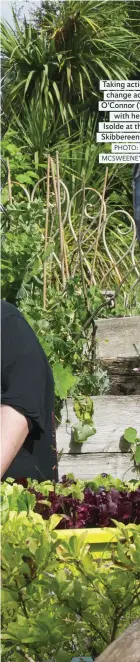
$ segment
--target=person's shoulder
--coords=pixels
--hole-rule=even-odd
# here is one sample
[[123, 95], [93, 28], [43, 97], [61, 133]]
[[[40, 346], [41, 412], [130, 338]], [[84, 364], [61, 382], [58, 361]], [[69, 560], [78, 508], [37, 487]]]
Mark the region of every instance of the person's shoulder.
[[23, 317], [17, 307], [12, 304], [4, 300], [1, 300], [1, 321], [6, 320], [6, 318], [8, 318], [12, 316], [21, 317], [23, 320]]
[[2, 300], [1, 303], [1, 325], [2, 337], [4, 345], [6, 344], [7, 338], [11, 340], [12, 343], [16, 344], [16, 349], [18, 352], [18, 347], [20, 347], [20, 353], [21, 351], [21, 346], [27, 347], [29, 351], [30, 347], [30, 354], [34, 355], [37, 363], [37, 357], [39, 361], [41, 360], [42, 364], [46, 370], [47, 364], [47, 358], [45, 353], [37, 337], [32, 328], [28, 323], [18, 308], [12, 304], [6, 301]]

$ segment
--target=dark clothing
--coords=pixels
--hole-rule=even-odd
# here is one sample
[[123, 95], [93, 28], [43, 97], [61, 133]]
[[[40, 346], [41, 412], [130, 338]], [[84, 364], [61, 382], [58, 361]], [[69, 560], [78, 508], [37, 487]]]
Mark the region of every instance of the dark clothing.
[[140, 164], [136, 164], [134, 167], [133, 172], [133, 209], [135, 224], [136, 224], [137, 236], [138, 241], [140, 241]]
[[1, 397], [1, 404], [10, 406], [22, 413], [29, 422], [29, 433], [23, 445], [7, 471], [3, 477], [3, 481], [8, 477], [14, 478], [29, 477], [38, 481], [58, 479], [57, 471], [54, 467], [57, 465], [56, 454], [55, 427], [54, 408], [54, 386], [52, 373], [44, 352], [33, 331], [17, 308], [7, 302], [1, 301], [1, 354], [2, 358]]

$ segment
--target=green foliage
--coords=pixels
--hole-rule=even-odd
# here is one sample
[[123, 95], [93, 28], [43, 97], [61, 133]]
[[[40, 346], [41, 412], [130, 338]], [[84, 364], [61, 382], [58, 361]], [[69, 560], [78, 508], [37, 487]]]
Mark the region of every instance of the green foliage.
[[43, 221], [45, 217], [45, 213], [44, 206], [41, 200], [36, 200], [30, 205], [26, 202], [18, 200], [13, 205], [7, 204], [7, 214], [10, 220], [10, 231], [2, 235], [2, 272], [1, 293], [3, 298], [14, 304], [22, 298], [27, 298], [29, 292], [34, 288], [35, 278], [43, 273], [44, 232], [43, 229]]
[[[3, 105], [2, 126], [2, 156], [9, 159], [12, 184], [12, 204], [9, 204], [8, 186], [4, 186], [2, 197], [10, 227], [8, 233], [2, 233], [2, 297], [19, 306], [34, 330], [48, 357], [54, 372], [56, 403], [56, 413], [59, 420], [62, 400], [71, 395], [75, 404], [81, 401], [81, 397], [86, 398], [81, 420], [80, 406], [76, 405], [80, 424], [73, 429], [74, 440], [81, 443], [95, 432], [92, 416], [88, 408], [87, 397], [107, 392], [109, 385], [108, 377], [96, 362], [95, 351], [94, 321], [99, 316], [139, 313], [139, 300], [134, 287], [135, 271], [131, 273], [129, 251], [122, 264], [122, 276], [129, 272], [128, 284], [122, 287], [114, 308], [107, 308], [100, 290], [104, 272], [108, 271], [108, 260], [102, 240], [98, 247], [95, 272], [97, 287], [89, 288], [89, 274], [85, 268], [84, 274], [87, 288], [87, 305], [79, 266], [79, 259], [68, 223], [65, 224], [65, 239], [69, 262], [70, 277], [64, 292], [62, 286], [59, 262], [60, 252], [60, 239], [58, 229], [58, 213], [52, 214], [47, 250], [44, 254], [44, 231], [46, 215], [46, 183], [41, 183], [33, 203], [31, 197], [35, 183], [46, 174], [48, 152], [55, 159], [57, 149], [60, 156], [60, 176], [68, 187], [70, 198], [77, 192], [85, 180], [86, 186], [94, 186], [102, 195], [104, 172], [98, 162], [99, 147], [95, 141], [98, 119], [97, 104], [99, 96], [99, 78], [132, 78], [138, 75], [139, 55], [138, 3], [133, 3], [133, 12], [130, 2], [74, 1], [62, 2], [58, 0], [55, 5], [47, 1], [42, 3], [39, 10], [33, 11], [31, 23], [19, 22], [14, 12], [14, 30], [3, 22], [2, 29], [2, 101]], [[129, 246], [123, 209], [132, 213], [131, 169], [126, 166], [116, 168], [112, 165], [109, 169], [106, 193], [107, 212], [115, 211], [107, 230], [107, 242], [113, 259], [117, 260]], [[87, 193], [86, 211], [93, 209], [93, 234], [98, 225], [99, 207], [96, 194]], [[78, 234], [82, 203], [79, 195], [74, 198], [73, 219], [74, 231]], [[93, 249], [90, 245], [91, 230], [88, 215], [85, 221], [85, 243], [91, 264], [93, 259]], [[47, 311], [42, 311], [44, 260], [47, 274]], [[110, 271], [108, 287], [118, 286], [118, 276]], [[131, 304], [126, 307], [125, 291], [130, 292], [132, 287]], [[122, 211], [120, 222], [116, 212], [121, 205]], [[138, 461], [139, 451], [137, 447], [135, 460]], [[78, 275], [74, 277], [76, 261]], [[53, 252], [56, 256], [53, 263]]]
[[21, 485], [7, 483], [5, 486], [2, 483], [1, 490], [1, 520], [2, 524], [8, 519], [10, 511], [15, 511], [19, 513], [23, 511], [29, 513], [34, 508], [36, 500], [34, 495], [28, 492], [28, 490], [24, 490]]
[[124, 432], [124, 438], [130, 445], [131, 452], [133, 457], [134, 461], [138, 467], [139, 469], [140, 467], [140, 438], [138, 437], [137, 436], [137, 430], [133, 429], [135, 428], [128, 427]]
[[[30, 120], [27, 124], [27, 109], [25, 108], [23, 122], [14, 117], [13, 128], [9, 128], [2, 141], [2, 153], [5, 158], [10, 157], [10, 167], [12, 182], [13, 207], [7, 205], [8, 197], [8, 190], [5, 185], [2, 198], [5, 203], [10, 225], [10, 229], [13, 233], [17, 227], [13, 223], [13, 214], [15, 206], [26, 195], [29, 201], [34, 182], [46, 173], [48, 151], [45, 147], [45, 138], [42, 134], [42, 113], [35, 103], [36, 119], [32, 107]], [[136, 279], [135, 272], [132, 268], [131, 257], [129, 250], [132, 233], [128, 233], [126, 227], [131, 226], [123, 211], [118, 217], [117, 206], [121, 207], [132, 213], [131, 181], [132, 177], [131, 169], [126, 167], [125, 172], [123, 166], [123, 186], [122, 182], [122, 169], [117, 166], [117, 172], [112, 166], [109, 171], [107, 189], [107, 213], [115, 211], [108, 224], [106, 237], [111, 254], [116, 262], [128, 250], [127, 255], [121, 264], [121, 274], [125, 279], [115, 300], [115, 307], [108, 308], [108, 315], [119, 315], [139, 314], [139, 289], [134, 284]], [[47, 137], [47, 146], [49, 141], [49, 150], [55, 161], [56, 153], [56, 148], [59, 152], [60, 168], [61, 177], [68, 188], [70, 196], [77, 192], [81, 187], [83, 176], [88, 186], [95, 186], [96, 190], [102, 193], [104, 174], [98, 163], [98, 147], [94, 141], [96, 126], [96, 121], [90, 117], [87, 122], [82, 115], [80, 122], [80, 130], [72, 141], [60, 132], [60, 136], [52, 136], [52, 143]], [[58, 215], [55, 210], [53, 219], [50, 212], [49, 227], [49, 241], [48, 250], [52, 251], [47, 277], [54, 282], [58, 290], [61, 286], [61, 274], [58, 260], [60, 256], [60, 244], [58, 226]], [[77, 248], [68, 223], [65, 223], [65, 238], [67, 249], [70, 277], [75, 271], [75, 265], [77, 264], [76, 270], [79, 276], [79, 264]], [[106, 251], [101, 236], [97, 254], [95, 275], [99, 288], [105, 273], [108, 271], [108, 263]], [[86, 194], [86, 213], [91, 211], [93, 216], [93, 231], [96, 231], [100, 210], [100, 201], [97, 194], [90, 190]], [[91, 229], [89, 225], [89, 219], [85, 216], [84, 222], [85, 226], [82, 242], [82, 247], [90, 265], [92, 264], [94, 247], [91, 243]], [[78, 234], [82, 205], [82, 192], [74, 198], [74, 205], [72, 205], [72, 219], [74, 231]], [[36, 191], [36, 203], [42, 203], [42, 231], [44, 232], [46, 201], [45, 182]], [[118, 279], [113, 269], [109, 274], [104, 287], [118, 289]], [[137, 264], [139, 260], [139, 247], [135, 252]], [[107, 312], [102, 309], [101, 316], [106, 316]], [[87, 282], [87, 269], [85, 269], [85, 277]], [[55, 251], [56, 259], [54, 260], [53, 251]], [[36, 120], [40, 123], [37, 129]], [[32, 212], [33, 214], [33, 203], [31, 203]], [[23, 208], [23, 214], [27, 212]], [[18, 228], [20, 234], [20, 222]], [[42, 146], [39, 144], [42, 139]], [[40, 246], [40, 237], [38, 241]]]
[[128, 443], [133, 444], [136, 442], [137, 431], [133, 428], [130, 428], [130, 427], [126, 429], [124, 433], [124, 437]]
[[56, 395], [57, 395], [63, 400], [67, 398], [67, 394], [74, 386], [77, 382], [77, 381], [76, 377], [72, 374], [72, 371], [71, 366], [64, 367], [62, 363], [58, 362], [57, 361], [54, 365], [53, 372], [55, 383], [55, 389]]
[[97, 655], [139, 615], [139, 564], [140, 542], [140, 527], [119, 525], [116, 531], [118, 542], [112, 551], [107, 548], [105, 553], [99, 560], [90, 550], [89, 546], [85, 542], [85, 534], [77, 537], [72, 535], [69, 541], [62, 539], [60, 530], [58, 535], [52, 529], [56, 525], [56, 521], [51, 526], [42, 520], [41, 516], [30, 512], [27, 517], [25, 512], [17, 513], [13, 511], [8, 521], [3, 524], [2, 531], [2, 660], [13, 662], [26, 659], [27, 654], [37, 662], [51, 660], [59, 662], [62, 650], [62, 658], [70, 661], [73, 656], [80, 655]]
[[[45, 169], [48, 150], [53, 154], [58, 148], [61, 155], [61, 175], [69, 178], [69, 191], [75, 192], [78, 179], [85, 177], [85, 181], [91, 183], [102, 186], [104, 174], [98, 163], [98, 147], [95, 143], [98, 117], [97, 112], [97, 102], [99, 95], [99, 78], [134, 78], [137, 74], [137, 65], [139, 61], [139, 38], [138, 21], [133, 19], [137, 12], [136, 2], [132, 13], [131, 2], [98, 2], [98, 10], [96, 1], [62, 2], [58, 1], [53, 5], [47, 2], [42, 3], [42, 8], [33, 12], [32, 21], [28, 26], [26, 22], [20, 26], [16, 20], [13, 31], [5, 23], [2, 27], [2, 64], [4, 76], [3, 83], [3, 108], [7, 126], [18, 133], [14, 138], [14, 143], [22, 148], [22, 153], [32, 155], [32, 165], [38, 166], [43, 163]], [[117, 206], [130, 210], [131, 201], [131, 168], [123, 166], [123, 179], [122, 175], [122, 166], [109, 168], [107, 196], [111, 195]], [[21, 105], [21, 92], [24, 98]]]
[[[38, 177], [36, 173], [32, 168], [32, 162], [29, 151], [28, 149], [28, 156], [25, 151], [25, 147], [20, 148], [17, 143], [18, 143], [17, 137], [17, 131], [13, 129], [9, 128], [3, 137], [1, 145], [2, 149], [3, 156], [5, 159], [10, 158], [10, 163], [11, 177], [12, 181], [16, 181], [21, 183], [24, 185], [28, 184], [34, 186], [35, 182]], [[17, 187], [13, 187], [14, 192], [17, 193]], [[2, 197], [3, 200], [3, 194]]]
[[[83, 402], [83, 424], [90, 424], [93, 428], [92, 413], [93, 404], [89, 398], [93, 394], [103, 393], [108, 390], [109, 382], [106, 371], [103, 371], [97, 363], [92, 361], [93, 343], [92, 335], [88, 334], [89, 339], [87, 345], [87, 327], [89, 314], [87, 314], [82, 286], [77, 277], [70, 279], [67, 283], [65, 291], [58, 293], [55, 288], [48, 285], [47, 294], [47, 306], [46, 311], [42, 310], [42, 306], [38, 289], [38, 283], [35, 276], [31, 274], [32, 281], [28, 282], [28, 289], [25, 281], [23, 281], [23, 287], [25, 287], [25, 292], [30, 290], [33, 296], [23, 299], [20, 305], [21, 310], [32, 327], [38, 338], [48, 358], [53, 370], [55, 385], [55, 392], [56, 396], [61, 402], [69, 396], [73, 398], [75, 404], [77, 417], [80, 419], [80, 409], [78, 409], [78, 401], [80, 408]], [[91, 312], [93, 316], [102, 304], [103, 298], [97, 288], [92, 287], [88, 292], [88, 299]], [[87, 427], [84, 431], [84, 437], [86, 438], [95, 432]], [[41, 267], [40, 271], [39, 280], [41, 277]], [[88, 346], [85, 353], [85, 345]], [[86, 398], [82, 401], [82, 395]], [[58, 419], [60, 414], [58, 409]], [[81, 435], [81, 426], [79, 432]]]
[[[92, 359], [95, 343], [90, 333], [86, 353], [84, 348], [87, 343], [87, 327], [92, 328], [92, 318], [103, 304], [103, 297], [96, 287], [89, 288], [87, 294], [89, 312], [87, 311], [83, 289], [79, 277], [71, 278], [67, 282], [65, 291], [57, 291], [55, 286], [50, 277], [50, 267], [54, 245], [51, 241], [44, 255], [44, 230], [46, 209], [41, 198], [36, 198], [32, 203], [16, 200], [13, 205], [7, 204], [7, 213], [10, 219], [10, 229], [6, 234], [2, 233], [2, 281], [1, 285], [2, 297], [12, 303], [18, 305], [36, 334], [52, 366], [54, 375], [56, 397], [59, 402], [71, 395], [78, 401], [80, 395], [88, 396], [108, 390], [108, 377]], [[75, 439], [81, 442], [94, 433], [92, 418], [89, 414], [86, 399], [84, 408], [85, 412], [83, 422], [85, 427], [75, 432]], [[47, 308], [45, 312], [42, 308], [43, 276], [44, 262], [46, 262], [47, 278]], [[59, 407], [56, 412], [59, 418]], [[59, 250], [58, 240], [57, 244]]]
[[87, 440], [87, 438], [91, 436], [97, 432], [93, 426], [93, 413], [94, 409], [93, 406], [93, 402], [90, 397], [79, 396], [74, 402], [74, 410], [78, 419], [79, 419], [80, 423], [78, 426], [73, 426], [72, 429], [73, 434], [73, 438], [76, 443], [80, 443], [80, 444]]
[[[114, 522], [117, 526], [117, 539], [118, 537], [117, 547], [113, 556], [115, 565], [122, 567], [123, 570], [128, 569], [136, 572], [137, 578], [140, 578], [140, 568], [139, 561], [140, 545], [140, 541], [139, 537], [140, 527], [133, 524], [134, 525], [129, 524], [126, 528], [124, 524], [119, 523], [114, 520]], [[119, 536], [121, 535], [122, 540], [122, 544], [120, 544]], [[123, 546], [124, 543], [124, 548]]]
[[121, 490], [121, 491], [125, 490], [129, 491], [137, 489], [140, 485], [140, 483], [134, 480], [127, 481], [125, 482], [123, 481], [119, 478], [113, 478], [110, 474], [104, 475], [105, 476], [99, 474], [99, 475], [94, 478], [94, 479], [90, 481], [86, 481], [86, 485], [90, 487], [91, 487], [96, 493], [101, 485], [105, 488], [106, 492], [107, 491], [111, 489], [112, 487], [116, 489], [117, 490]]
[[75, 442], [81, 444], [85, 441], [90, 437], [96, 433], [96, 429], [94, 428], [92, 424], [88, 424], [82, 423], [77, 426], [73, 426], [72, 428], [73, 436]]
[[[17, 144], [20, 138], [22, 131], [17, 126], [17, 135], [12, 138], [13, 132], [9, 129], [3, 140], [3, 154], [5, 158], [10, 155], [10, 167], [12, 182], [12, 191], [13, 201], [12, 205], [8, 205], [8, 189], [5, 185], [2, 196], [3, 202], [6, 206], [6, 211], [10, 227], [10, 232], [17, 235], [16, 254], [17, 270], [21, 267], [21, 281], [24, 277], [24, 269], [22, 273], [21, 252], [21, 235], [23, 231], [25, 219], [28, 215], [28, 224], [32, 216], [31, 231], [33, 239], [33, 255], [36, 230], [36, 221], [42, 230], [42, 237], [38, 234], [38, 253], [41, 254], [41, 241], [43, 253], [41, 257], [43, 262], [44, 256], [43, 240], [46, 210], [46, 200], [45, 183], [41, 184], [41, 188], [36, 190], [36, 196], [34, 202], [29, 202], [35, 179], [45, 174], [46, 164], [40, 164], [38, 158], [38, 145], [34, 145], [30, 153], [30, 146], [24, 142], [21, 147]], [[101, 308], [100, 316], [112, 315], [123, 316], [121, 315], [139, 314], [139, 291], [138, 284], [134, 286], [136, 278], [135, 272], [132, 268], [131, 257], [129, 250], [132, 233], [127, 233], [123, 209], [119, 219], [116, 207], [111, 221], [107, 227], [107, 240], [110, 251], [115, 261], [129, 251], [121, 264], [121, 276], [124, 276], [124, 283], [118, 288], [118, 280], [114, 271], [110, 272], [104, 286], [115, 290], [115, 307]], [[98, 154], [97, 149], [93, 142], [93, 131], [86, 137], [87, 143], [84, 139], [84, 132], [83, 128], [77, 143], [75, 139], [73, 146], [63, 140], [59, 145], [61, 175], [68, 186], [69, 193], [73, 195], [81, 185], [81, 177], [86, 174], [86, 181], [88, 185], [93, 185], [93, 172], [96, 171], [96, 176], [94, 184], [98, 190], [102, 192], [104, 174], [97, 163]], [[54, 284], [58, 291], [62, 288], [59, 260], [60, 254], [60, 242], [58, 226], [58, 215], [56, 209], [52, 217], [50, 212], [47, 254], [47, 282]], [[110, 169], [108, 181], [107, 213], [111, 211], [117, 203], [117, 189], [119, 189], [119, 195], [120, 204], [124, 204], [126, 211], [132, 211], [132, 196], [127, 196], [131, 186], [131, 172], [129, 167], [129, 180], [125, 182], [123, 173], [123, 193], [126, 186], [125, 200], [121, 198], [122, 174], [117, 168], [117, 180], [114, 172]], [[5, 251], [11, 254], [11, 266], [6, 263], [2, 266], [6, 283], [6, 288], [2, 280], [2, 296], [11, 297], [12, 290], [12, 303], [15, 300], [20, 287], [16, 290], [15, 285], [16, 273], [13, 281], [12, 267], [16, 267], [14, 250], [11, 252], [11, 236], [7, 235], [2, 246], [2, 259], [5, 263]], [[80, 280], [78, 251], [68, 223], [65, 223], [65, 239], [67, 250], [70, 277], [72, 278], [77, 264], [76, 272]], [[95, 275], [98, 288], [108, 270], [107, 255], [101, 237], [97, 255]], [[93, 230], [96, 230], [100, 208], [100, 202], [97, 195], [89, 190], [86, 196], [86, 213], [90, 211], [92, 204], [93, 224]], [[90, 265], [92, 265], [94, 245], [89, 248], [91, 241], [91, 231], [88, 220], [85, 216], [85, 231], [83, 237], [82, 247]], [[75, 197], [72, 215], [74, 230], [77, 235], [81, 216], [82, 192]], [[37, 261], [35, 265], [38, 288], [43, 287], [43, 265]], [[84, 159], [87, 146], [93, 147], [94, 154], [87, 152], [87, 163]], [[139, 247], [137, 247], [135, 253], [137, 264], [139, 260]], [[25, 259], [22, 260], [26, 263], [28, 257], [25, 238]], [[112, 200], [111, 188], [115, 186], [115, 194]], [[87, 270], [84, 264], [84, 272], [87, 283]], [[33, 127], [33, 135], [37, 136], [35, 127]], [[33, 227], [33, 215], [35, 220], [35, 227]], [[27, 202], [22, 199], [26, 194]], [[26, 293], [21, 290], [23, 298]], [[29, 143], [31, 136], [31, 129], [29, 135]], [[25, 154], [28, 150], [28, 160]], [[35, 260], [37, 258], [35, 246]], [[40, 213], [42, 210], [42, 223]], [[11, 156], [7, 151], [11, 150]], [[24, 246], [22, 244], [22, 255]]]
[[7, 24], [2, 24], [2, 64], [4, 76], [4, 101], [6, 112], [12, 113], [14, 108], [21, 115], [21, 95], [25, 99], [28, 107], [32, 98], [37, 100], [41, 98], [48, 113], [56, 122], [59, 128], [60, 121], [69, 128], [70, 123], [75, 126], [78, 122], [78, 114], [85, 109], [92, 114], [93, 110], [97, 109], [98, 82], [102, 77], [111, 78], [126, 77], [131, 78], [136, 70], [135, 52], [138, 47], [138, 37], [136, 32], [127, 28], [128, 14], [126, 3], [117, 2], [116, 7], [113, 1], [108, 4], [100, 2], [98, 9], [95, 0], [91, 3], [84, 1], [75, 2], [71, 0], [66, 3], [56, 3], [55, 13], [48, 11], [48, 2], [46, 6], [46, 15], [45, 22], [41, 11], [39, 23], [39, 28], [25, 22], [21, 28], [14, 14], [15, 26], [13, 31]]
[[114, 317], [124, 317], [139, 316], [140, 312], [140, 305], [139, 286], [139, 282], [137, 282], [137, 286], [134, 287], [134, 279], [133, 281], [134, 273], [130, 279], [130, 274], [128, 274], [124, 287], [120, 288], [119, 296], [115, 298], [115, 305], [109, 308], [105, 311], [101, 311], [101, 318]]
[[86, 422], [91, 423], [94, 409], [93, 403], [89, 397], [85, 398], [81, 396], [78, 400], [75, 400], [74, 406], [74, 410], [76, 414], [78, 419], [82, 422]]

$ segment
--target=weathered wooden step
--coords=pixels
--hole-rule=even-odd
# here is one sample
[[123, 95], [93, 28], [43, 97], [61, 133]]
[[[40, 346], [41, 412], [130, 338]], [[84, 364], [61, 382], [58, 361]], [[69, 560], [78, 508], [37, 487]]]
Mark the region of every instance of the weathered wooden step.
[[68, 473], [73, 473], [77, 479], [86, 480], [91, 480], [97, 475], [102, 473], [111, 474], [115, 478], [119, 478], [124, 481], [132, 479], [139, 479], [139, 473], [134, 470], [133, 462], [131, 460], [129, 455], [124, 453], [121, 457], [121, 453], [90, 453], [89, 454], [69, 455], [63, 454], [63, 455], [59, 464], [59, 481], [62, 477], [62, 476]]
[[[114, 641], [106, 649], [98, 658], [96, 658], [98, 662], [118, 662], [120, 659], [120, 662], [140, 662], [140, 618], [134, 622]], [[138, 616], [139, 614], [139, 607], [138, 609]]]
[[96, 336], [97, 342], [97, 356], [100, 360], [101, 365], [103, 369], [107, 369], [110, 381], [110, 386], [109, 393], [113, 395], [140, 395], [140, 374], [137, 370], [140, 366], [140, 316], [135, 317], [117, 318], [101, 319], [97, 321], [97, 332]]
[[94, 406], [94, 421], [96, 430], [96, 434], [89, 438], [81, 445], [73, 443], [71, 439], [71, 427], [78, 422], [74, 412], [71, 399], [68, 399], [67, 410], [64, 404], [61, 424], [58, 428], [57, 433], [57, 448], [59, 452], [63, 449], [63, 455], [59, 464], [59, 476], [61, 477], [64, 473], [73, 472], [77, 477], [90, 478], [101, 472], [109, 473], [116, 477], [129, 479], [138, 476], [134, 470], [134, 466], [130, 453], [122, 453], [120, 447], [120, 441], [126, 427], [135, 427], [140, 437], [140, 396], [125, 397], [115, 396], [109, 396], [97, 396], [93, 398]]
[[136, 346], [140, 356], [140, 316], [133, 317], [125, 317], [117, 318], [99, 319], [97, 322], [97, 339], [99, 343], [99, 358], [107, 360], [110, 359], [114, 360], [119, 359], [124, 359], [135, 358], [137, 355]]

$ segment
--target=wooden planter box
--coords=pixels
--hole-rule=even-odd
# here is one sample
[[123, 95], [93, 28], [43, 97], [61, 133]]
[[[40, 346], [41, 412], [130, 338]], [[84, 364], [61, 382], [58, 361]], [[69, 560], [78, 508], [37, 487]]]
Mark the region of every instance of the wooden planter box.
[[89, 543], [91, 547], [91, 550], [97, 552], [101, 552], [105, 550], [112, 545], [117, 542], [117, 539], [115, 533], [115, 528], [111, 528], [108, 527], [104, 528], [76, 529], [60, 530], [60, 529], [57, 531], [58, 537], [60, 536], [62, 540], [69, 540], [73, 534], [74, 535], [78, 538], [81, 534], [85, 533], [85, 543]]
[[[139, 437], [140, 433], [140, 396], [105, 396], [93, 396], [94, 414], [94, 422], [96, 430], [95, 434], [87, 439], [82, 445], [74, 443], [71, 437], [71, 426], [76, 425], [78, 420], [74, 411], [72, 400], [68, 397], [67, 404], [67, 412], [65, 405], [63, 406], [61, 423], [57, 430], [57, 449], [59, 453], [63, 451], [59, 464], [59, 481], [64, 474], [73, 473], [77, 479], [89, 480], [93, 480], [94, 476], [103, 473], [111, 474], [114, 478], [118, 477], [124, 481], [134, 479], [139, 479], [139, 471], [135, 469], [130, 450], [123, 452], [121, 450], [121, 439], [126, 427], [135, 427]], [[70, 424], [66, 423], [69, 418]]]

